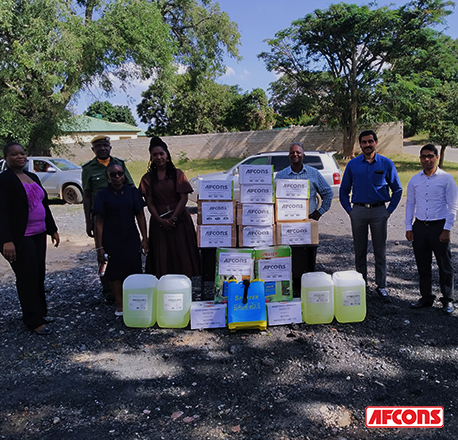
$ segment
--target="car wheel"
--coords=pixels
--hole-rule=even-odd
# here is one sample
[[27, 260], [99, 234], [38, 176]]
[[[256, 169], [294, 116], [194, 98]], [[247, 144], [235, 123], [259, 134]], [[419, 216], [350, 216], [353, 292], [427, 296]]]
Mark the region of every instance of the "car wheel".
[[62, 192], [62, 196], [64, 201], [69, 204], [77, 204], [82, 203], [83, 199], [83, 196], [81, 191], [77, 186], [73, 185], [67, 185]]

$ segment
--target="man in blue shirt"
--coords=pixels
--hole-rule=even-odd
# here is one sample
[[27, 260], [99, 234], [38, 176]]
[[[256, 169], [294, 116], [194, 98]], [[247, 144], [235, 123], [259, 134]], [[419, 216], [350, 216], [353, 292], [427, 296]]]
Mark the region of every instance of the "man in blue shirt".
[[[290, 166], [282, 170], [277, 173], [275, 179], [310, 180], [309, 218], [318, 221], [323, 214], [330, 209], [333, 196], [332, 188], [319, 171], [309, 165], [303, 164], [304, 151], [301, 143], [294, 143], [290, 145], [289, 154]], [[317, 194], [319, 194], [322, 200], [321, 206], [318, 208]]]
[[[282, 170], [277, 173], [275, 179], [309, 180], [310, 191], [309, 208], [309, 218], [318, 221], [323, 214], [330, 209], [333, 196], [333, 192], [331, 187], [319, 171], [309, 165], [303, 164], [304, 151], [301, 143], [294, 143], [290, 145], [289, 154], [290, 166]], [[316, 255], [317, 245], [309, 245], [304, 247], [296, 246], [292, 247], [292, 270], [293, 282], [296, 290], [300, 285], [300, 278], [305, 271], [314, 271], [316, 264]], [[322, 200], [321, 206], [318, 208], [317, 194], [319, 194]]]
[[[375, 259], [375, 281], [377, 285], [376, 291], [384, 302], [391, 302], [386, 287], [386, 255], [387, 221], [392, 212], [396, 209], [402, 195], [402, 187], [395, 166], [391, 160], [375, 152], [378, 142], [376, 133], [370, 129], [359, 134], [359, 141], [362, 154], [351, 160], [347, 165], [342, 180], [339, 195], [341, 205], [350, 216], [355, 252], [355, 262], [356, 270], [362, 274], [367, 284], [367, 261], [368, 227], [370, 227]], [[352, 197], [350, 205], [350, 192], [352, 192]]]

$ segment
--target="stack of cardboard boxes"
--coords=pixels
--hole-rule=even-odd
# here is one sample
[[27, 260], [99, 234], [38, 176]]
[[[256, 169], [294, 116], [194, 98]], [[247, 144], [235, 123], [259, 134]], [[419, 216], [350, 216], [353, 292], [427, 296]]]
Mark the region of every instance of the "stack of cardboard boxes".
[[237, 247], [235, 199], [233, 201], [233, 181], [229, 180], [207, 181], [203, 180], [200, 184], [197, 218], [197, 232], [198, 246], [204, 248], [233, 247]]
[[274, 194], [273, 165], [240, 165], [239, 170], [240, 192], [240, 203], [237, 203], [237, 213], [238, 247], [271, 246], [275, 244], [274, 209], [275, 198]]
[[276, 198], [275, 205], [276, 233], [276, 240], [277, 244], [292, 245], [297, 245], [318, 244], [318, 222], [308, 220], [310, 191], [309, 180], [276, 179], [275, 184], [275, 194]]

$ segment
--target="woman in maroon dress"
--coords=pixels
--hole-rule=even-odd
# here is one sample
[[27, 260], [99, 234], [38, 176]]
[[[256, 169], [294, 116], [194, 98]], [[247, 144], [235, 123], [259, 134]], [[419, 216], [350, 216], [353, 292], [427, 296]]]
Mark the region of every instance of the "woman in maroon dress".
[[149, 252], [146, 263], [146, 272], [159, 277], [166, 274], [183, 274], [190, 277], [199, 275], [199, 254], [195, 229], [190, 215], [186, 207], [188, 196], [193, 190], [184, 173], [173, 165], [167, 145], [158, 137], [153, 137], [150, 142], [149, 150], [150, 154], [150, 164], [147, 172], [142, 178], [140, 186], [148, 208], [151, 214], [149, 236]]

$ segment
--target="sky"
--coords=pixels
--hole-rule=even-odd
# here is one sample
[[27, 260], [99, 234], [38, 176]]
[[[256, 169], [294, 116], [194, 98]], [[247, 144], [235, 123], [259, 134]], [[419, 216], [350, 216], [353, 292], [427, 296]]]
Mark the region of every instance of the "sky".
[[[222, 10], [228, 13], [231, 20], [237, 23], [241, 37], [241, 45], [238, 50], [243, 59], [239, 62], [232, 58], [226, 56], [225, 60], [227, 67], [226, 74], [217, 79], [218, 83], [230, 85], [238, 85], [245, 91], [250, 91], [256, 88], [261, 88], [268, 92], [269, 84], [276, 80], [275, 74], [267, 71], [264, 62], [257, 58], [258, 54], [269, 49], [265, 39], [274, 37], [276, 32], [288, 28], [294, 20], [301, 18], [316, 9], [325, 9], [336, 2], [325, 1], [321, 2], [309, 0], [218, 0]], [[140, 128], [147, 129], [146, 125], [140, 123], [136, 111], [136, 106], [141, 100], [141, 93], [147, 89], [149, 83], [137, 83], [135, 87], [128, 89], [127, 93], [120, 91], [113, 96], [107, 97], [96, 89], [80, 94], [76, 108], [76, 113], [82, 113], [93, 102], [97, 100], [103, 101], [107, 100], [116, 105], [128, 105]], [[442, 28], [438, 29], [455, 39], [458, 38], [458, 13], [455, 9], [447, 19], [447, 29]], [[393, 4], [397, 7], [408, 2], [402, 1], [379, 1], [378, 7]], [[368, 4], [368, 1], [348, 0], [347, 3], [355, 3], [359, 5]]]

